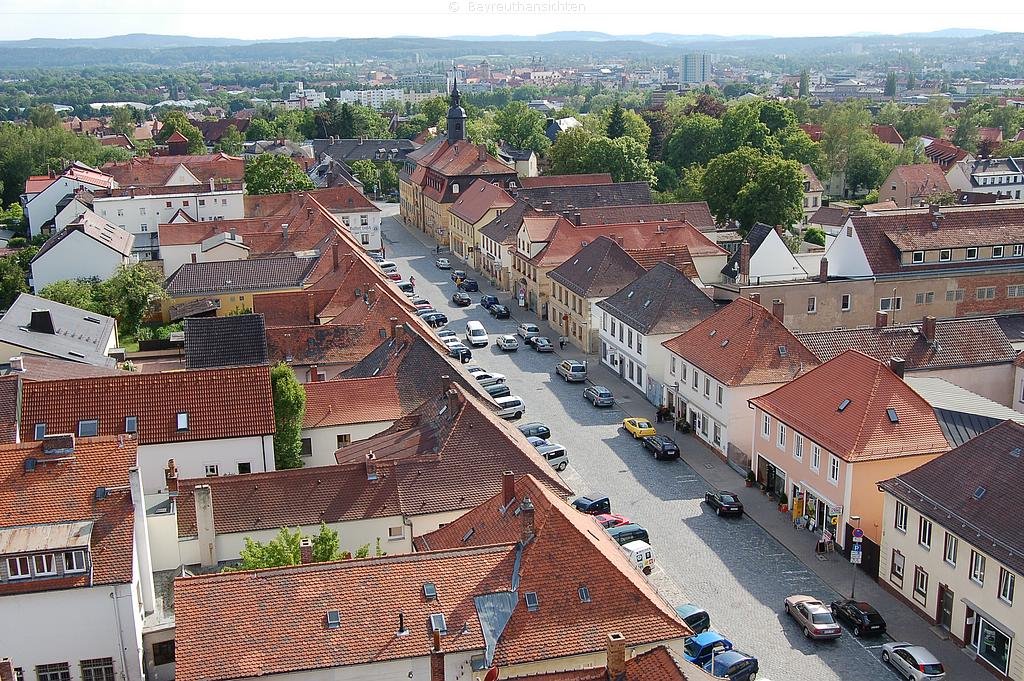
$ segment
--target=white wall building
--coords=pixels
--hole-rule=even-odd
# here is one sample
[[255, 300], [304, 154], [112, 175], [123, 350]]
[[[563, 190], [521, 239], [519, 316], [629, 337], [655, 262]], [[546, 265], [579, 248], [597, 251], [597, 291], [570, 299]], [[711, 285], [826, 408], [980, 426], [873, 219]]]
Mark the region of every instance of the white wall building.
[[1021, 199], [1024, 188], [1024, 159], [1004, 158], [994, 158], [990, 159], [965, 160], [955, 163], [945, 175], [952, 190], [980, 193], [993, 194], [1006, 199]]
[[49, 223], [57, 214], [57, 207], [65, 198], [79, 190], [87, 190], [112, 189], [118, 186], [116, 181], [110, 176], [83, 164], [74, 163], [62, 174], [56, 177], [38, 176], [30, 177], [26, 184], [26, 191], [21, 196], [21, 204], [29, 223], [30, 236], [35, 236], [41, 233], [44, 228], [49, 228]]
[[72, 279], [95, 278], [105, 281], [115, 274], [119, 268], [132, 262], [133, 235], [115, 226], [87, 209], [77, 219], [58, 231], [45, 242], [31, 261], [31, 284], [37, 292], [54, 281]]

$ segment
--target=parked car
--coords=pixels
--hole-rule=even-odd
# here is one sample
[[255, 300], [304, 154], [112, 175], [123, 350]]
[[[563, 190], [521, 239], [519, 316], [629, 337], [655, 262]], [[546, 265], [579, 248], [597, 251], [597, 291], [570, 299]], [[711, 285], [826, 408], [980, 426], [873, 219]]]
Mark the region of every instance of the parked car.
[[498, 406], [498, 410], [497, 415], [502, 418], [509, 419], [519, 419], [526, 411], [525, 401], [520, 396], [507, 396], [495, 399], [495, 402]]
[[394, 281], [402, 281], [403, 277], [399, 271], [395, 270], [391, 271], [385, 273], [387, 278]]
[[367, 253], [372, 260], [378, 264], [384, 261], [385, 257], [381, 252], [377, 251], [367, 251]]
[[716, 515], [743, 515], [743, 507], [742, 503], [734, 493], [724, 490], [715, 490], [706, 492], [705, 497], [705, 501], [711, 509], [715, 511]]
[[495, 384], [484, 386], [484, 390], [493, 398], [506, 397], [511, 395], [511, 391], [509, 387], [506, 383], [495, 383]]
[[632, 521], [626, 517], [618, 514], [602, 514], [595, 516], [595, 520], [605, 529], [623, 525], [632, 524]]
[[444, 343], [446, 339], [452, 339], [457, 340], [457, 334], [450, 329], [442, 328], [437, 331], [436, 334]]
[[554, 352], [554, 347], [551, 341], [547, 337], [541, 336], [535, 336], [526, 340], [538, 353]]
[[432, 304], [428, 300], [418, 295], [413, 294], [415, 295], [409, 296], [410, 302], [415, 306], [423, 304]]
[[420, 316], [429, 326], [436, 328], [444, 326], [448, 323], [448, 317], [442, 313], [434, 311]]
[[541, 334], [539, 327], [535, 324], [528, 322], [524, 322], [519, 324], [516, 332], [518, 336], [522, 337], [524, 341]]
[[733, 649], [714, 656], [713, 660], [704, 665], [703, 670], [718, 678], [727, 679], [731, 681], [754, 681], [759, 668], [757, 658]]
[[473, 365], [473, 366], [465, 367], [465, 370], [471, 375], [487, 372], [483, 367]]
[[414, 285], [408, 281], [402, 280], [396, 282], [397, 288], [404, 293], [410, 296], [414, 294]]
[[883, 644], [881, 656], [883, 661], [891, 665], [904, 677], [916, 681], [938, 681], [945, 678], [945, 673], [943, 665], [932, 653], [922, 646], [915, 645], [905, 642], [890, 642]]
[[644, 437], [657, 434], [655, 427], [649, 420], [643, 418], [630, 417], [623, 419], [622, 424], [623, 428], [634, 437], [638, 439]]
[[785, 611], [801, 626], [805, 636], [814, 640], [837, 639], [841, 636], [842, 631], [829, 609], [821, 601], [806, 595], [793, 595], [785, 598]]
[[576, 382], [585, 381], [587, 376], [587, 367], [586, 363], [578, 360], [562, 360], [556, 367], [556, 373], [561, 376], [567, 382]]
[[489, 313], [496, 319], [510, 319], [510, 311], [505, 305], [495, 304], [488, 308]]
[[620, 548], [626, 556], [628, 561], [637, 569], [646, 575], [651, 575], [655, 561], [653, 548], [647, 543], [643, 541], [637, 540], [621, 546]]
[[461, 290], [469, 292], [475, 292], [479, 291], [479, 287], [478, 282], [474, 279], [464, 279], [457, 285]]
[[614, 403], [614, 398], [610, 390], [604, 386], [596, 385], [586, 387], [583, 393], [584, 398], [591, 402], [595, 407], [612, 406]]
[[496, 337], [496, 344], [501, 350], [510, 351], [517, 351], [519, 347], [519, 342], [515, 336], [507, 334], [503, 334]]
[[495, 384], [506, 382], [506, 376], [502, 374], [494, 372], [482, 372], [480, 373], [476, 373], [473, 377], [484, 387]]
[[609, 498], [605, 496], [580, 496], [572, 502], [573, 507], [582, 512], [591, 515], [598, 515], [611, 513], [611, 506]]
[[480, 305], [486, 309], [490, 310], [491, 307], [499, 304], [498, 298], [493, 295], [483, 295], [480, 300]]
[[385, 273], [396, 272], [398, 269], [398, 265], [391, 261], [386, 260], [382, 260], [377, 263], [378, 267], [381, 271]]
[[887, 628], [884, 620], [874, 607], [866, 602], [849, 599], [840, 599], [830, 603], [830, 609], [833, 615], [837, 620], [846, 622], [851, 628], [855, 636], [859, 637], [869, 635], [873, 636], [884, 634]]
[[733, 649], [733, 644], [721, 634], [709, 630], [690, 637], [684, 642], [684, 656], [686, 660], [699, 666], [703, 666], [711, 661], [712, 657]]
[[538, 453], [557, 471], [563, 471], [567, 466], [569, 462], [569, 458], [565, 449], [562, 445], [555, 443], [546, 443], [537, 447]]
[[466, 273], [464, 270], [454, 269], [456, 270], [451, 270], [450, 277], [453, 282], [466, 278]]
[[433, 313], [438, 311], [430, 304], [422, 307], [415, 310], [415, 314], [421, 318], [428, 314]]
[[487, 346], [489, 343], [489, 339], [485, 329], [481, 323], [473, 320], [467, 322], [465, 327], [467, 343], [472, 346]]
[[469, 362], [472, 358], [472, 354], [468, 347], [457, 341], [448, 345], [448, 354], [452, 357], [458, 359], [460, 362], [465, 363]]
[[437, 258], [435, 261], [435, 265], [438, 269], [445, 270], [451, 270], [451, 265], [450, 261], [446, 258]]
[[643, 437], [642, 442], [644, 449], [651, 452], [656, 460], [671, 460], [679, 458], [680, 452], [677, 444], [670, 437], [656, 434]]
[[472, 301], [469, 295], [461, 291], [456, 291], [451, 298], [452, 301], [456, 306], [463, 307], [470, 305]]
[[675, 608], [677, 616], [685, 622], [696, 635], [710, 629], [710, 616], [705, 609], [693, 604], [684, 604]]
[[421, 312], [426, 312], [435, 311], [434, 307], [431, 303], [427, 302], [421, 302], [423, 303], [414, 304], [417, 314]]
[[641, 526], [634, 523], [623, 525], [605, 529], [609, 534], [618, 544], [623, 545], [627, 544], [633, 541], [641, 541], [649, 543], [649, 536], [646, 530]]
[[519, 425], [518, 428], [525, 436], [529, 437], [533, 436], [545, 439], [549, 438], [551, 434], [549, 428], [545, 424], [538, 422], [531, 422]]

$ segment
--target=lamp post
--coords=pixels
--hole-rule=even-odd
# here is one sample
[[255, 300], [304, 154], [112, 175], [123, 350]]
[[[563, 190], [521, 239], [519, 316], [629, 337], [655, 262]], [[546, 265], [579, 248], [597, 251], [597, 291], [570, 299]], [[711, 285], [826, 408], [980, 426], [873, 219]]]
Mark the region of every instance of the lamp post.
[[852, 534], [852, 543], [850, 557], [853, 568], [851, 588], [851, 599], [855, 598], [856, 575], [860, 561], [861, 549], [861, 541], [862, 535], [860, 529], [861, 516], [857, 515], [850, 515], [850, 522], [855, 524], [855, 528]]

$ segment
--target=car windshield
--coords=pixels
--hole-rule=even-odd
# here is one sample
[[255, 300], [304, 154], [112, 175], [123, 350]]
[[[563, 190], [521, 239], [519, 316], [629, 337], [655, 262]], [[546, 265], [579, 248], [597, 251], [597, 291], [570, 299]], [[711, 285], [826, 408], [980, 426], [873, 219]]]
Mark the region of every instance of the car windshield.
[[720, 495], [721, 502], [729, 504], [736, 503], [737, 499], [730, 494], [724, 493]]
[[815, 624], [833, 624], [835, 623], [831, 614], [827, 612], [816, 612], [811, 614], [811, 621]]
[[940, 674], [944, 672], [943, 666], [939, 663], [922, 663], [921, 665], [922, 671], [926, 674], [935, 675]]
[[609, 397], [611, 396], [611, 392], [609, 390], [605, 389], [599, 389], [597, 390], [596, 391], [597, 395], [601, 397]]
[[470, 335], [475, 336], [482, 336], [486, 335], [485, 331], [482, 329], [475, 329], [471, 330]]
[[636, 427], [643, 429], [651, 428], [652, 427], [650, 423], [651, 422], [643, 421], [639, 421], [637, 422], [636, 423]]
[[702, 650], [702, 646], [697, 641], [697, 637], [690, 637], [685, 644], [685, 653], [691, 657], [697, 657]]

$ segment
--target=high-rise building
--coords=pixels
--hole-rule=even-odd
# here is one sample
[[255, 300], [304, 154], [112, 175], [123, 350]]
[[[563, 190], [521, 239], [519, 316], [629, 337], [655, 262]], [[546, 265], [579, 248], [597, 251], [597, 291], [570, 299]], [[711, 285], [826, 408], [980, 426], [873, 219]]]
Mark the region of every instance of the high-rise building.
[[680, 83], [703, 83], [711, 80], [712, 66], [712, 58], [710, 54], [706, 53], [694, 53], [682, 55], [680, 68]]

